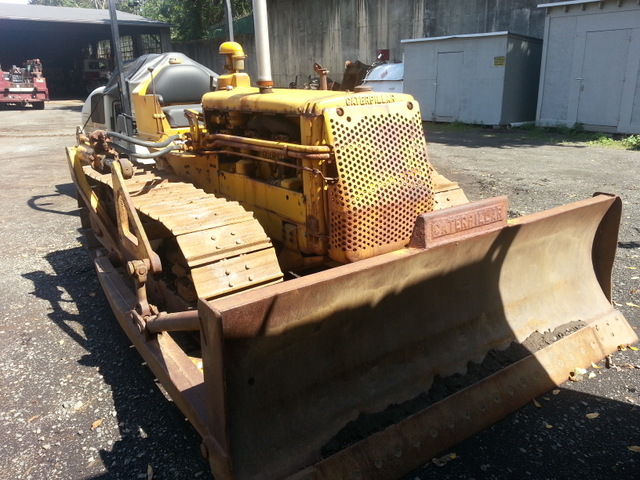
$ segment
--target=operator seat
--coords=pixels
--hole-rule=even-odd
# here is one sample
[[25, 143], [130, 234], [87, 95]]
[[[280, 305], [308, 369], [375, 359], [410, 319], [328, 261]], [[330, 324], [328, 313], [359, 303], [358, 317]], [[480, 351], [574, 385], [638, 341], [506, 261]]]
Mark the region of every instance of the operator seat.
[[194, 65], [177, 64], [167, 66], [160, 70], [148, 88], [148, 93], [157, 95], [161, 107], [169, 123], [172, 128], [188, 127], [188, 121], [184, 113], [185, 108], [202, 113], [201, 99], [204, 94], [211, 90], [211, 78], [209, 73]]

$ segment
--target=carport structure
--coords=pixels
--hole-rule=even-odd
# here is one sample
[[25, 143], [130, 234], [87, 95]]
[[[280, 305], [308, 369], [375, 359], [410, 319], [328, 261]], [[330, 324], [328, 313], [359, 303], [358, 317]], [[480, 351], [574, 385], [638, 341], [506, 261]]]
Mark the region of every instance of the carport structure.
[[[111, 30], [109, 11], [105, 10], [0, 3], [0, 63], [5, 71], [13, 65], [21, 65], [26, 59], [39, 58], [43, 65], [50, 92], [53, 98], [68, 95], [83, 95], [88, 87], [87, 83], [88, 71], [97, 64], [89, 60], [104, 59], [107, 64], [112, 61], [110, 44]], [[146, 53], [159, 53], [171, 50], [170, 24], [119, 11], [117, 13], [124, 60], [132, 59]]]

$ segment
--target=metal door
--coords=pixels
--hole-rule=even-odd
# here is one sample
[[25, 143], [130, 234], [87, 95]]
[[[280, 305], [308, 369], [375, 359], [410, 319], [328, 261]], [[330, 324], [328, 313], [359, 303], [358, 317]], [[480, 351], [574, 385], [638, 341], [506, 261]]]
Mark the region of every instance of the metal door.
[[463, 65], [463, 52], [439, 52], [437, 58], [436, 95], [434, 110], [434, 115], [439, 120], [457, 120], [460, 112], [460, 89]]
[[581, 74], [576, 80], [579, 84], [579, 94], [577, 116], [577, 122], [588, 125], [611, 126], [618, 125], [625, 71], [631, 36], [631, 29], [595, 31], [586, 32], [585, 46]]

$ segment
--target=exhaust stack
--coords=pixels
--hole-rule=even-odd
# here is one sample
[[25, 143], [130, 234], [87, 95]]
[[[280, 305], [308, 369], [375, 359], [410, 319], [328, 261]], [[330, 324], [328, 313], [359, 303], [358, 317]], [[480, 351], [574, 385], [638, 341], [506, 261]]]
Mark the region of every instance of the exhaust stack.
[[253, 0], [254, 22], [256, 45], [256, 51], [258, 67], [258, 75], [257, 84], [261, 93], [272, 93], [273, 82], [271, 72], [269, 43], [268, 32], [268, 24], [266, 0]]

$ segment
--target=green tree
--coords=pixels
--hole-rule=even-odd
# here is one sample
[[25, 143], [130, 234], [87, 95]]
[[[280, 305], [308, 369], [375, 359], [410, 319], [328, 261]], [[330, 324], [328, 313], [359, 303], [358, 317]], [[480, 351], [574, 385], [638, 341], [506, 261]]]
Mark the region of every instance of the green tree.
[[[225, 22], [226, 16], [226, 0], [118, 0], [116, 8], [121, 11], [137, 14], [152, 19], [166, 22], [172, 25], [172, 39], [180, 41], [195, 40], [210, 37], [215, 26]], [[29, 4], [81, 8], [109, 9], [109, 0], [29, 0]], [[252, 0], [231, 0], [234, 19], [245, 16], [252, 12]]]
[[[141, 0], [139, 14], [145, 17], [170, 23], [173, 25], [172, 38], [180, 41], [201, 39], [210, 37], [214, 26], [224, 22], [226, 17], [226, 0], [191, 0], [187, 1], [175, 0]], [[232, 10], [234, 18], [245, 16], [252, 12], [252, 0], [232, 0]]]

